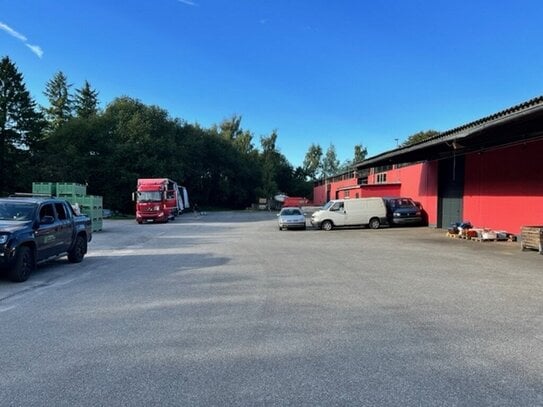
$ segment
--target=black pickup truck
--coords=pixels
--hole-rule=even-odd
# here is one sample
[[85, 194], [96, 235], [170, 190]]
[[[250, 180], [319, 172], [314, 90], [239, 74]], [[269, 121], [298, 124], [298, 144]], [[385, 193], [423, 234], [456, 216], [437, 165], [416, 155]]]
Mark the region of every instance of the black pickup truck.
[[76, 214], [70, 204], [62, 199], [51, 197], [9, 197], [0, 199], [0, 268], [7, 272], [7, 276], [13, 281], [18, 282], [25, 281], [38, 264], [57, 257], [67, 255], [70, 262], [77, 263], [82, 261], [84, 256], [87, 252], [87, 245], [92, 239], [91, 221], [87, 216]]

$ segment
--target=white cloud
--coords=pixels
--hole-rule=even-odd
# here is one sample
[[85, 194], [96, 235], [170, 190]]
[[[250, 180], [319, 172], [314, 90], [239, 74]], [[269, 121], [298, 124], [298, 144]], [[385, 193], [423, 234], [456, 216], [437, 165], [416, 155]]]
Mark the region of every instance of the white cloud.
[[24, 42], [28, 41], [27, 40], [27, 38], [23, 35], [14, 30], [6, 24], [1, 22], [0, 23], [0, 29], [1, 29], [9, 34], [14, 37]]
[[43, 51], [40, 46], [36, 45], [32, 45], [27, 43], [25, 45], [36, 55], [40, 58], [42, 58], [43, 54]]
[[197, 4], [191, 0], [178, 0], [178, 2], [191, 6], [197, 6]]
[[16, 38], [25, 44], [34, 54], [40, 58], [42, 58], [44, 52], [43, 51], [40, 46], [36, 45], [29, 44], [27, 41], [27, 37], [20, 33], [16, 31], [6, 24], [2, 22], [0, 22], [0, 30], [4, 31], [10, 35]]

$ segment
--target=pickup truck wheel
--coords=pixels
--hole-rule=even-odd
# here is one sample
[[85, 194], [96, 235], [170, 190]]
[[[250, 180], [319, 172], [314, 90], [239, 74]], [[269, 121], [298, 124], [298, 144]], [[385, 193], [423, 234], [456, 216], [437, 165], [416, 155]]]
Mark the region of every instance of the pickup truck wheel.
[[380, 220], [377, 218], [372, 218], [371, 220], [370, 218], [369, 227], [372, 229], [378, 229], [380, 226]]
[[15, 262], [14, 267], [10, 270], [8, 275], [10, 279], [15, 282], [22, 282], [27, 280], [30, 274], [33, 270], [35, 266], [33, 255], [31, 249], [27, 246], [22, 246], [17, 249]]
[[333, 226], [332, 222], [328, 220], [324, 221], [323, 221], [321, 226], [322, 230], [328, 231], [332, 230]]
[[75, 242], [73, 247], [68, 253], [68, 260], [73, 263], [78, 263], [82, 261], [86, 252], [87, 248], [87, 242], [84, 236], [78, 235]]

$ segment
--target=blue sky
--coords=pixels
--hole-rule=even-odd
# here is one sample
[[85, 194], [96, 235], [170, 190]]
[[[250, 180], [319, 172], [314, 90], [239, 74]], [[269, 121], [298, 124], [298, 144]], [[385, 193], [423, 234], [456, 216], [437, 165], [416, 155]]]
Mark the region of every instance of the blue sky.
[[127, 95], [165, 109], [173, 116], [207, 127], [235, 114], [243, 116], [242, 127], [253, 132], [257, 147], [261, 136], [278, 130], [278, 147], [294, 166], [301, 165], [310, 143], [318, 143], [325, 149], [333, 143], [341, 161], [352, 158], [354, 144], [364, 144], [371, 156], [393, 148], [410, 135], [421, 130], [447, 130], [543, 94], [543, 5], [542, 1], [386, 0], [379, 1], [263, 0], [136, 0], [129, 1], [83, 0], [0, 0], [0, 56], [7, 55], [17, 64], [33, 97], [42, 105], [44, 85], [57, 71], [62, 70], [76, 89], [87, 79], [99, 92], [103, 107], [117, 96]]

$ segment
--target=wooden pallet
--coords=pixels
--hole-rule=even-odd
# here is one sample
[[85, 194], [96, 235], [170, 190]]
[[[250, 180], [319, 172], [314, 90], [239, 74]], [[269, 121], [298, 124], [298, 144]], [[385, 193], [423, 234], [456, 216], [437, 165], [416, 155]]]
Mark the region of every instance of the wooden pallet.
[[543, 256], [543, 226], [523, 226], [521, 230], [521, 248], [524, 252], [525, 249], [531, 249], [538, 250]]

